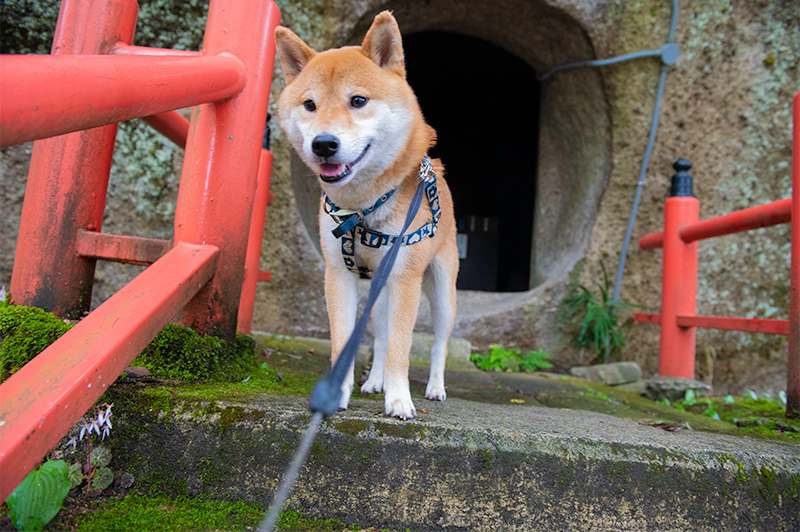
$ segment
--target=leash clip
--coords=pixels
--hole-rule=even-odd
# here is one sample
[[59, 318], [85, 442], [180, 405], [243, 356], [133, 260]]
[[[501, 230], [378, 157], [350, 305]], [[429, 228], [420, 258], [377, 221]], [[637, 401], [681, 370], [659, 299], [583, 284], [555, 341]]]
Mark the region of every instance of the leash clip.
[[435, 174], [431, 161], [426, 154], [420, 164], [420, 169], [418, 173], [418, 177], [421, 181], [430, 182], [435, 178]]

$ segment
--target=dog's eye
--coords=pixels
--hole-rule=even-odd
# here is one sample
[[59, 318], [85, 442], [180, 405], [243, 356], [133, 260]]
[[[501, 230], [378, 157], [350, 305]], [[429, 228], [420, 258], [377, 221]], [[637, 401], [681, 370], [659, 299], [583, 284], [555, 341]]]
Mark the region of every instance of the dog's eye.
[[357, 95], [351, 98], [350, 105], [353, 108], [361, 108], [361, 107], [365, 106], [369, 99], [363, 96]]
[[305, 100], [303, 103], [304, 108], [309, 112], [314, 112], [316, 109], [316, 105], [313, 100], [308, 99], [310, 100]]

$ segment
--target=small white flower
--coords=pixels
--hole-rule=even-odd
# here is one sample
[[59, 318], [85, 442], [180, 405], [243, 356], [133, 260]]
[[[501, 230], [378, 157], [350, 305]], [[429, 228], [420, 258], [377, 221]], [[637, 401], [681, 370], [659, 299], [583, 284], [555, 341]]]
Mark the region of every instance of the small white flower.
[[73, 449], [73, 451], [76, 450], [77, 441], [73, 438], [68, 441], [67, 445], [72, 445]]

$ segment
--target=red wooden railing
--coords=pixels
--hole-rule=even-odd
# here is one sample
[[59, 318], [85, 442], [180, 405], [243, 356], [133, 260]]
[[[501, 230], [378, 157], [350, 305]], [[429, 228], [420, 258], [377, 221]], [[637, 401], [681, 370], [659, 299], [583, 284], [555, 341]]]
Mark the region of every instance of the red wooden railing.
[[[660, 314], [635, 313], [636, 321], [659, 324], [661, 329], [659, 356], [659, 375], [693, 378], [695, 373], [695, 332], [697, 327], [789, 335], [789, 356], [787, 370], [787, 416], [800, 417], [800, 92], [794, 96], [793, 173], [793, 193], [789, 198], [698, 222], [699, 202], [691, 193], [690, 162], [679, 160], [674, 166], [678, 172], [673, 176], [672, 194], [665, 202], [664, 231], [645, 235], [640, 240], [641, 249], [648, 250], [663, 247], [662, 301]], [[698, 253], [697, 241], [710, 238], [784, 223], [792, 223], [792, 237], [790, 267], [790, 300], [788, 320], [702, 316], [696, 316]]]
[[[252, 218], [263, 226], [271, 157], [261, 146], [275, 53], [273, 33], [281, 15], [273, 1], [211, 0], [202, 52], [187, 52], [131, 46], [138, 10], [135, 0], [63, 0], [50, 56], [0, 56], [0, 147], [35, 139], [10, 289], [13, 303], [40, 307], [62, 316], [79, 316], [89, 309], [96, 259], [153, 264], [0, 386], [0, 500], [4, 500], [23, 478], [97, 400], [106, 388], [166, 324], [175, 318], [198, 331], [230, 339], [235, 333], [248, 255], [250, 275], [257, 279], [261, 227], [250, 231], [249, 240], [258, 240], [248, 251], [248, 234], [255, 202], [260, 210]], [[186, 148], [175, 218], [174, 245], [164, 241], [100, 233], [117, 121], [142, 117]], [[194, 105], [190, 122], [172, 110]]]

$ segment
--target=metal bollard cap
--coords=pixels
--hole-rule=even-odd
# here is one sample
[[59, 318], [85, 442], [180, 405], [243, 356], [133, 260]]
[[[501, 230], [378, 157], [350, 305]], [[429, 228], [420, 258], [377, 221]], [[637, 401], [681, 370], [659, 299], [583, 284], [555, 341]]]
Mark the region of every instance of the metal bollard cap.
[[692, 167], [692, 163], [685, 158], [680, 158], [672, 165], [676, 172], [671, 178], [670, 197], [694, 197], [693, 190], [693, 176], [688, 172]]

